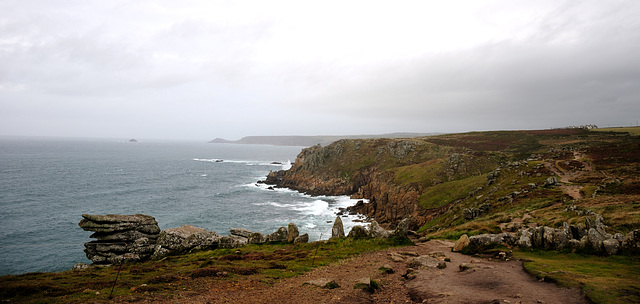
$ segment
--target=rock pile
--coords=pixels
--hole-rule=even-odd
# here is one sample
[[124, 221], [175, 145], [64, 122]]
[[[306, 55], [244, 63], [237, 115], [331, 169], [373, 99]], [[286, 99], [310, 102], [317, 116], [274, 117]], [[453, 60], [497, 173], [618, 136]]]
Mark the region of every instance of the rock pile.
[[[95, 232], [90, 236], [98, 240], [85, 243], [85, 254], [95, 264], [115, 264], [161, 258], [168, 255], [184, 253], [194, 250], [209, 250], [219, 248], [237, 248], [249, 244], [260, 244], [269, 242], [304, 243], [309, 242], [309, 234], [300, 234], [298, 227], [292, 222], [286, 227], [281, 227], [276, 231], [267, 235], [240, 228], [232, 228], [229, 235], [223, 236], [215, 232], [189, 225], [176, 228], [169, 228], [161, 231], [155, 219], [151, 216], [139, 214], [133, 215], [94, 215], [82, 214], [83, 218], [79, 224], [82, 229]], [[386, 230], [379, 226], [374, 220], [369, 227], [355, 225], [349, 235], [351, 237], [359, 237], [387, 238], [392, 236], [401, 237], [406, 237], [410, 219], [404, 219], [395, 231]], [[341, 218], [337, 217], [334, 224], [332, 237], [337, 238], [345, 237]]]
[[94, 231], [90, 238], [96, 238], [96, 241], [85, 243], [85, 251], [87, 258], [96, 264], [108, 264], [119, 263], [127, 261], [137, 261], [149, 259], [154, 251], [155, 245], [159, 235], [160, 229], [155, 219], [151, 216], [139, 214], [133, 215], [116, 215], [112, 214], [104, 215], [95, 215], [83, 214], [79, 226], [86, 231]]
[[612, 255], [617, 254], [623, 251], [635, 253], [640, 252], [640, 228], [630, 232], [626, 235], [619, 233], [612, 234], [607, 232], [602, 215], [593, 213], [593, 215], [586, 218], [584, 224], [574, 225], [564, 222], [562, 229], [557, 229], [546, 226], [523, 228], [515, 233], [506, 232], [498, 234], [485, 234], [468, 237], [468, 242], [464, 241], [465, 235], [456, 243], [456, 249], [461, 250], [463, 246], [458, 246], [458, 242], [478, 247], [489, 247], [497, 244], [516, 245], [522, 248], [536, 248], [552, 250], [561, 250], [565, 249], [583, 251], [587, 251], [607, 255]]

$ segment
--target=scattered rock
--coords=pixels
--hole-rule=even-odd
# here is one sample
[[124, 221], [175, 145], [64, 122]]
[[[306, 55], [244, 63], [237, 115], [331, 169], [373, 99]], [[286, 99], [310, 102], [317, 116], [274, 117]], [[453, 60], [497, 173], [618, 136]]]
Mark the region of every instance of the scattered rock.
[[345, 236], [343, 223], [340, 217], [338, 216], [334, 222], [334, 224], [332, 228], [332, 237], [330, 238], [344, 238]]
[[293, 242], [294, 244], [307, 243], [309, 242], [309, 236], [306, 232], [305, 234], [300, 235], [295, 238]]
[[384, 229], [374, 220], [375, 221], [372, 221], [370, 225], [370, 229], [369, 229], [371, 237], [376, 238], [389, 238], [392, 234], [392, 232]]
[[394, 237], [406, 238], [407, 237], [410, 223], [410, 219], [408, 218], [404, 218], [404, 219], [400, 221], [398, 225], [394, 231], [393, 234]]
[[268, 235], [267, 236], [267, 241], [270, 242], [287, 242], [288, 238], [288, 231], [286, 227], [280, 227], [277, 231]]
[[452, 251], [457, 252], [461, 251], [464, 247], [468, 246], [470, 242], [469, 237], [468, 238], [467, 234], [463, 234], [455, 243], [452, 249]]
[[370, 236], [370, 234], [366, 227], [359, 225], [354, 225], [348, 235], [349, 238], [366, 238]]
[[299, 230], [297, 226], [293, 223], [289, 223], [288, 226], [288, 233], [287, 242], [292, 243], [299, 235]]

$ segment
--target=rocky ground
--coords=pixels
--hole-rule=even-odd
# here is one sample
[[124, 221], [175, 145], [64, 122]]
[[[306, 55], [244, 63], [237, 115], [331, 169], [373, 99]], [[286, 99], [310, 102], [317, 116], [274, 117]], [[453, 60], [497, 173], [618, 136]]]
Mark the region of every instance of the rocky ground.
[[[562, 288], [554, 284], [537, 281], [524, 272], [521, 261], [473, 257], [450, 251], [453, 243], [448, 241], [435, 240], [413, 246], [391, 249], [363, 254], [330, 266], [322, 267], [300, 276], [281, 280], [271, 286], [255, 280], [242, 280], [209, 286], [206, 293], [182, 292], [164, 303], [524, 303], [588, 303], [579, 290]], [[358, 282], [364, 281], [369, 284], [372, 280], [380, 284], [379, 288], [369, 290], [354, 288]], [[336, 285], [332, 289], [321, 286], [333, 281]], [[381, 272], [380, 267], [393, 269], [393, 273]], [[442, 269], [442, 261], [446, 259], [446, 267]]]

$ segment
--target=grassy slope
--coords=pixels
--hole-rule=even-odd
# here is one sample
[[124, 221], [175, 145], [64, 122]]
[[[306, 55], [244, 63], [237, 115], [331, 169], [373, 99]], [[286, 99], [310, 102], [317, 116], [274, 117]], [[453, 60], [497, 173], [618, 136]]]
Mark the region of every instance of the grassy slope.
[[123, 266], [118, 274], [119, 267], [95, 268], [79, 271], [69, 271], [58, 273], [32, 273], [21, 275], [0, 277], [0, 300], [9, 302], [32, 303], [108, 303], [112, 286], [117, 275], [118, 280], [113, 293], [113, 297], [119, 297], [121, 301], [132, 302], [143, 300], [165, 300], [180, 296], [180, 293], [202, 293], [214, 287], [244, 280], [258, 280], [267, 286], [280, 279], [299, 275], [319, 266], [326, 265], [359, 253], [396, 246], [409, 245], [409, 241], [405, 239], [366, 240], [342, 239], [306, 244], [277, 244], [251, 245], [238, 249], [221, 249], [167, 257], [159, 261], [151, 261]]
[[[421, 188], [418, 205], [427, 210], [445, 206], [449, 210], [425, 223], [419, 231], [432, 237], [455, 239], [464, 234], [497, 233], [501, 231], [500, 225], [527, 216], [524, 223], [532, 222], [558, 228], [566, 221], [573, 224], [584, 222], [586, 217], [564, 210], [573, 204], [580, 209], [588, 209], [603, 215], [611, 232], [626, 233], [640, 227], [640, 138], [629, 134], [637, 134], [638, 128], [599, 131], [567, 130], [520, 131], [512, 132], [477, 132], [461, 134], [451, 134], [412, 139], [416, 146], [404, 157], [397, 157], [386, 148], [397, 148], [397, 141], [365, 141], [358, 144], [357, 153], [343, 153], [347, 155], [324, 164], [327, 171], [340, 171], [345, 178], [365, 167], [374, 166], [394, 177], [389, 181], [394, 185]], [[608, 258], [559, 252], [530, 253], [522, 251], [519, 256], [531, 261], [524, 264], [533, 274], [538, 275], [540, 271], [564, 284], [582, 286], [586, 294], [596, 303], [640, 303], [637, 257], [616, 256]], [[547, 178], [556, 175], [545, 166], [551, 163], [559, 172], [577, 171], [574, 151], [578, 153], [579, 161], [591, 164], [592, 170], [570, 180], [570, 185], [580, 187], [584, 197], [577, 201], [563, 192], [559, 187], [540, 187]], [[465, 219], [462, 212], [466, 208], [478, 208], [483, 205], [490, 205], [490, 211], [472, 220]], [[488, 183], [487, 174], [500, 165], [502, 171], [492, 184]], [[354, 142], [344, 142], [341, 149], [349, 151], [353, 148]]]

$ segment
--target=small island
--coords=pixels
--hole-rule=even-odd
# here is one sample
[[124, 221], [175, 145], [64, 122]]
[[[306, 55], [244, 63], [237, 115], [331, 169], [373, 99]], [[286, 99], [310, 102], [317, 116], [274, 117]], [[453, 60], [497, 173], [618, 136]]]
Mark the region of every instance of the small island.
[[128, 142], [132, 143], [136, 143], [139, 142], [135, 139], [133, 138], [128, 141]]

